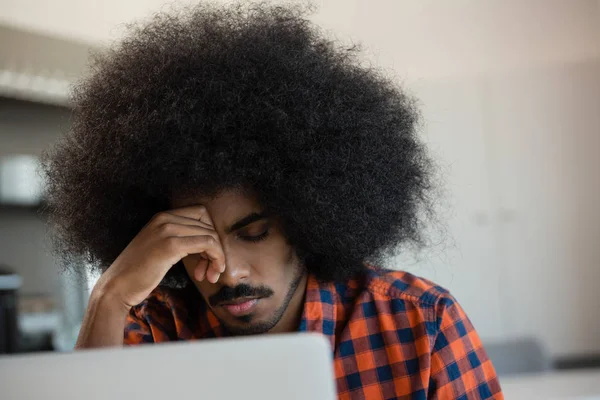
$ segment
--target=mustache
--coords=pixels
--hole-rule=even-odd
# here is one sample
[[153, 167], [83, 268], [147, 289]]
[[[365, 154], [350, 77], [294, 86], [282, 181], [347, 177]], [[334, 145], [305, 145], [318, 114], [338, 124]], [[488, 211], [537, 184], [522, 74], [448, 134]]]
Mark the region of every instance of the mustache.
[[223, 286], [216, 294], [209, 297], [208, 301], [211, 306], [218, 306], [220, 303], [232, 301], [239, 298], [248, 297], [269, 297], [274, 294], [273, 290], [265, 286], [260, 286], [254, 287], [247, 284], [240, 284], [234, 287]]

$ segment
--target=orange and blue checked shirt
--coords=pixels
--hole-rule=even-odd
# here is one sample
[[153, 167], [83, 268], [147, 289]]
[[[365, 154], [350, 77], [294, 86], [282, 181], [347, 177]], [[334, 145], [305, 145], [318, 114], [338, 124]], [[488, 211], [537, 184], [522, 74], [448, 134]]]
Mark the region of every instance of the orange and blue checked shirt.
[[[447, 291], [424, 279], [402, 272], [370, 268], [364, 277], [344, 283], [322, 283], [309, 275], [303, 312], [299, 331], [319, 332], [329, 338], [332, 347], [337, 387], [339, 399], [503, 399], [500, 386], [494, 369], [473, 326], [458, 303]], [[141, 304], [133, 308], [129, 316], [125, 332], [125, 344], [134, 344], [181, 340], [192, 340], [225, 336], [226, 332], [197, 291], [173, 290], [158, 288]]]

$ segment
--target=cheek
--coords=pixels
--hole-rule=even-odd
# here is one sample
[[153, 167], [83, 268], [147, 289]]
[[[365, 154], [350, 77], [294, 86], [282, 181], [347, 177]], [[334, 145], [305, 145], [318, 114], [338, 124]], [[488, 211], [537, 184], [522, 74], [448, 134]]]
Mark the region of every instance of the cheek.
[[281, 237], [278, 237], [273, 240], [267, 240], [264, 245], [256, 246], [261, 248], [254, 251], [255, 257], [252, 262], [254, 273], [256, 277], [253, 283], [258, 284], [264, 284], [279, 294], [285, 294], [291, 282], [297, 274], [298, 267], [294, 249]]
[[281, 236], [275, 236], [261, 243], [244, 245], [240, 252], [242, 256], [252, 268], [254, 274], [258, 279], [267, 280], [271, 282], [281, 280], [286, 274], [287, 270], [291, 267], [290, 262], [292, 259], [293, 250]]
[[[228, 262], [247, 269], [249, 273], [247, 283], [254, 286], [264, 285], [279, 293], [286, 290], [296, 273], [297, 263], [294, 249], [289, 245], [284, 237], [277, 228], [273, 228], [266, 240], [254, 243], [235, 240], [228, 242], [226, 254]], [[193, 278], [195, 268], [202, 259], [198, 254], [191, 254], [182, 259], [186, 271], [202, 295], [206, 298], [218, 291], [220, 285], [213, 284], [205, 280], [198, 282]]]

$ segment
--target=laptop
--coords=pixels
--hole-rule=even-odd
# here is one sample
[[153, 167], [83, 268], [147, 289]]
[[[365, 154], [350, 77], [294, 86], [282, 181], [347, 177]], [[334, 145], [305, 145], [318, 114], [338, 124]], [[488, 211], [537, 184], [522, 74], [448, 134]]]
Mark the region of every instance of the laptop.
[[55, 400], [100, 400], [137, 399], [154, 400], [195, 398], [216, 400], [227, 399], [301, 400], [312, 399], [332, 400], [336, 398], [331, 349], [330, 344], [324, 336], [312, 333], [295, 333], [280, 335], [263, 335], [254, 337], [214, 339], [106, 349], [77, 351], [70, 353], [52, 353], [6, 356], [0, 357], [0, 397], [4, 400], [30, 400], [34, 399]]

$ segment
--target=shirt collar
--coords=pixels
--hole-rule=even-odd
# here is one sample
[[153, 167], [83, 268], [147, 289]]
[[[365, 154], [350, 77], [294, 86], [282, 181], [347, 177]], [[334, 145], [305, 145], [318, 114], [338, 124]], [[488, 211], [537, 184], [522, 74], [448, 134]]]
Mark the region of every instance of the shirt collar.
[[311, 274], [308, 275], [303, 311], [301, 321], [299, 328], [299, 332], [315, 332], [320, 333], [328, 338], [333, 349], [335, 346], [335, 333], [336, 317], [337, 313], [336, 309], [337, 305], [335, 287], [333, 283], [326, 283], [320, 282]]

